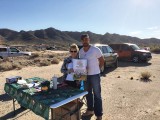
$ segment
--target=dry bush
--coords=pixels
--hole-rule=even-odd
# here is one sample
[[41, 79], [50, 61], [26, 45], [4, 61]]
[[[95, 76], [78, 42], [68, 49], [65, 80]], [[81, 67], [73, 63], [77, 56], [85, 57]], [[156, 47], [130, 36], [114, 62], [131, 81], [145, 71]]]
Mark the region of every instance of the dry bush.
[[53, 53], [46, 52], [48, 53], [45, 53], [44, 52], [43, 57], [48, 58], [52, 58], [56, 56], [56, 54], [52, 52]]
[[40, 58], [36, 58], [33, 60], [35, 64], [40, 63], [41, 59]]
[[152, 48], [151, 51], [154, 53], [160, 53], [160, 47], [154, 47], [156, 48]]
[[48, 66], [52, 63], [47, 59], [41, 59], [40, 63], [38, 64], [41, 66]]
[[48, 54], [48, 58], [52, 58], [55, 57], [55, 54]]
[[55, 57], [51, 60], [51, 64], [59, 64], [60, 61], [56, 58]]
[[141, 75], [141, 80], [145, 80], [146, 81], [150, 80], [151, 74], [150, 72], [146, 71], [144, 72], [142, 72]]
[[12, 63], [7, 61], [8, 62], [4, 62], [0, 64], [0, 71], [6, 71], [14, 69], [13, 68]]
[[20, 69], [26, 66], [48, 66], [52, 64], [60, 64], [58, 63], [64, 59], [64, 58], [68, 57], [68, 53], [58, 53], [42, 51], [40, 52], [31, 53], [33, 54], [30, 56], [25, 56], [15, 57], [11, 57], [4, 59], [0, 59], [0, 71], [7, 71], [15, 69]]
[[18, 62], [14, 62], [12, 65], [13, 69], [20, 69], [18, 70], [22, 69], [22, 67]]
[[39, 57], [40, 57], [41, 54], [39, 53], [32, 53], [32, 55], [28, 58], [33, 59]]
[[24, 67], [26, 66], [30, 66], [35, 64], [37, 63], [35, 63], [31, 60], [21, 60], [23, 61], [19, 61], [19, 64]]
[[69, 56], [69, 54], [67, 53], [59, 53], [54, 57], [58, 57], [56, 58], [59, 59], [61, 61], [65, 60], [63, 59]]

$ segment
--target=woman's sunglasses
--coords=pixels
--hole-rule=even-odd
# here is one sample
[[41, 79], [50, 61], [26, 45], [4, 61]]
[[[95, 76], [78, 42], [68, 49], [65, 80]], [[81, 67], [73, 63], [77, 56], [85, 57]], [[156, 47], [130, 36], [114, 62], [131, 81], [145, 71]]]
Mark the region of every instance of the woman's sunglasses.
[[72, 53], [77, 53], [77, 51], [69, 51]]

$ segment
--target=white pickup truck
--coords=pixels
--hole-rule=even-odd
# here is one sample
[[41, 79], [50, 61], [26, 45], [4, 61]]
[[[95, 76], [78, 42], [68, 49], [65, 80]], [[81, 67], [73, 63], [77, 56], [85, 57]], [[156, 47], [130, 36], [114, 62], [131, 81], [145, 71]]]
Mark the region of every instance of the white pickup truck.
[[29, 56], [31, 55], [31, 52], [24, 52], [17, 49], [18, 48], [10, 47], [0, 46], [0, 59], [6, 58], [9, 57], [13, 57], [26, 55]]

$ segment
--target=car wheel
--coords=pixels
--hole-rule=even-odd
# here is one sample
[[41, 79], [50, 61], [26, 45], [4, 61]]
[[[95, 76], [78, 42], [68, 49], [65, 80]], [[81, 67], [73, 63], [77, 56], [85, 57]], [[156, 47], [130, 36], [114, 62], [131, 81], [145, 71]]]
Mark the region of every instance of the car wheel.
[[132, 59], [132, 60], [134, 63], [138, 63], [139, 61], [139, 57], [138, 56], [134, 56]]
[[114, 67], [117, 68], [118, 66], [118, 60], [116, 60], [115, 64], [114, 62]]

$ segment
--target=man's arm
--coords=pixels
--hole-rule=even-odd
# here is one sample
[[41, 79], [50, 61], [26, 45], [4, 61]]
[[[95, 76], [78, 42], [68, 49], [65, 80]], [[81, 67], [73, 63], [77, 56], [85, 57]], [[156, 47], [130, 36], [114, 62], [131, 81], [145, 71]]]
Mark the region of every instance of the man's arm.
[[98, 57], [99, 63], [100, 70], [104, 65], [104, 59], [102, 55], [99, 59]]

